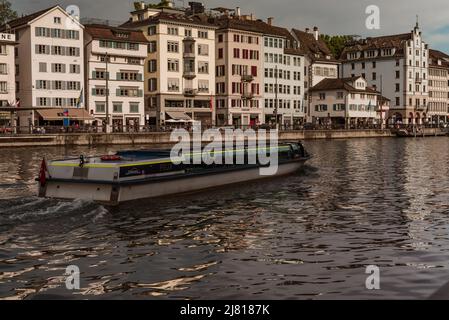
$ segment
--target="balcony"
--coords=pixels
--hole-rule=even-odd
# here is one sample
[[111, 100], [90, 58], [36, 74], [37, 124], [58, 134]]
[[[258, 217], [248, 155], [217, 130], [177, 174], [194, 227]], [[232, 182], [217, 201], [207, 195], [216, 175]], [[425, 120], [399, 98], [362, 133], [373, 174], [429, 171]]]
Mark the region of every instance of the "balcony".
[[184, 91], [184, 95], [187, 97], [193, 97], [197, 95], [198, 94], [198, 90], [196, 89], [192, 89], [188, 88], [190, 89], [185, 89]]
[[250, 75], [243, 75], [241, 76], [242, 82], [246, 82], [249, 83], [253, 81], [254, 80], [254, 76]]
[[196, 58], [195, 57], [195, 52], [189, 51], [184, 51], [183, 54], [183, 58], [192, 59]]
[[422, 83], [422, 80], [424, 80], [420, 77], [419, 77], [415, 79], [415, 83], [420, 83], [418, 84]]
[[242, 94], [242, 99], [249, 100], [253, 99], [254, 98], [254, 94], [249, 92], [246, 92]]
[[184, 70], [183, 75], [184, 78], [190, 80], [194, 79], [195, 77], [196, 79], [196, 74], [194, 70]]
[[427, 111], [427, 107], [424, 105], [419, 105], [417, 106], [416, 107], [416, 111], [423, 112]]

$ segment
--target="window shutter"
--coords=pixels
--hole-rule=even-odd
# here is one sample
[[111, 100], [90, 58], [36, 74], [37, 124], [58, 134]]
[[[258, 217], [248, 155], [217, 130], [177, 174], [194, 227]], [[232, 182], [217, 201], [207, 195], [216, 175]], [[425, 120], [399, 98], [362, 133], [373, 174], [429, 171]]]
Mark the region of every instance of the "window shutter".
[[139, 89], [138, 92], [138, 97], [143, 97], [143, 90]]
[[123, 80], [121, 78], [121, 74], [120, 73], [116, 73], [116, 80]]
[[92, 96], [96, 96], [96, 89], [94, 88], [92, 88]]
[[143, 79], [142, 78], [142, 74], [139, 73], [137, 76], [138, 81], [142, 81]]
[[62, 64], [62, 72], [65, 73], [66, 71], [66, 65], [64, 64]]
[[116, 96], [119, 97], [120, 95], [120, 89], [116, 89]]

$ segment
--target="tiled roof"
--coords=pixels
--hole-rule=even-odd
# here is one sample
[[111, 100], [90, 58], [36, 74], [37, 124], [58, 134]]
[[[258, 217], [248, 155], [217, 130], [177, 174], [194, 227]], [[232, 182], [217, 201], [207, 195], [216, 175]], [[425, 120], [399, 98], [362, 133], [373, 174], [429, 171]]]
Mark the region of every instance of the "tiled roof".
[[[124, 41], [128, 41], [140, 43], [144, 43], [148, 42], [146, 38], [142, 32], [134, 30], [123, 28], [112, 27], [105, 25], [92, 24], [94, 25], [85, 25], [85, 31], [89, 34], [95, 39], [107, 40]], [[116, 35], [119, 33], [124, 33], [129, 35], [129, 37], [125, 38]]]
[[405, 33], [401, 34], [368, 38], [356, 41], [346, 46], [342, 53], [341, 58], [343, 60], [347, 60], [347, 52], [362, 51], [372, 50], [387, 49], [396, 49], [395, 56], [404, 56], [404, 49], [406, 42], [412, 39], [412, 33]]
[[213, 27], [215, 26], [207, 21], [207, 20], [200, 16], [194, 15], [196, 16], [188, 17], [183, 14], [170, 13], [162, 11], [152, 16], [147, 19], [140, 21], [132, 21], [130, 20], [121, 25], [120, 27], [129, 28], [136, 28], [149, 25], [158, 23], [161, 21], [170, 21], [183, 23], [194, 24], [201, 26], [209, 27]]
[[285, 28], [271, 25], [261, 20], [255, 20], [247, 19], [240, 17], [221, 16], [213, 20], [216, 25], [221, 29], [233, 29], [245, 31], [249, 31], [266, 35], [278, 36], [280, 37], [291, 38], [290, 32]]
[[[38, 11], [29, 15], [24, 16], [10, 21], [7, 23], [10, 28], [14, 29], [21, 26], [26, 24], [42, 15], [58, 6], [57, 5], [46, 9]], [[2, 30], [6, 29], [6, 25], [1, 25], [0, 30]]]
[[320, 38], [316, 41], [314, 34], [295, 29], [292, 30], [292, 31], [299, 41], [301, 50], [306, 54], [314, 61], [319, 61], [338, 62], [332, 55], [330, 50], [324, 41]]
[[344, 78], [334, 79], [328, 78], [324, 79], [316, 85], [310, 89], [311, 92], [316, 91], [339, 90], [345, 90], [349, 92], [362, 92], [375, 94], [379, 94], [379, 92], [370, 87], [368, 87], [364, 90], [357, 89], [353, 87], [350, 83], [360, 78], [361, 77], [352, 77], [348, 78]]
[[[430, 66], [444, 68], [449, 68], [449, 55], [446, 54], [446, 53], [436, 50], [430, 49], [429, 52], [429, 61]], [[441, 64], [438, 64], [438, 60], [440, 60]]]

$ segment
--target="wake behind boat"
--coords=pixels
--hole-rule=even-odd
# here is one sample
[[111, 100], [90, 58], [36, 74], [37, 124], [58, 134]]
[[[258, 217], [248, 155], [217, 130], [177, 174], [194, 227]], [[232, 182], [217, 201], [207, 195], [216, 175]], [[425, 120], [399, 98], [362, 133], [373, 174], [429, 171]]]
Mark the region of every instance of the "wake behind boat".
[[191, 162], [178, 164], [170, 159], [171, 150], [151, 150], [121, 151], [113, 155], [89, 157], [51, 161], [43, 160], [38, 180], [40, 197], [67, 199], [88, 199], [112, 205], [117, 205], [123, 202], [189, 192], [247, 181], [262, 179], [268, 177], [260, 174], [260, 170], [268, 165], [258, 162], [254, 163], [250, 161], [252, 155], [257, 154], [262, 151], [270, 155], [277, 152], [278, 166], [275, 176], [287, 175], [300, 169], [311, 157], [301, 143], [293, 142], [282, 144], [275, 148], [249, 148], [226, 150], [222, 151], [223, 156], [230, 155], [235, 160], [239, 157], [244, 160], [243, 164], [206, 164], [202, 161], [197, 164], [193, 161], [196, 156], [202, 157], [203, 153], [186, 155]]

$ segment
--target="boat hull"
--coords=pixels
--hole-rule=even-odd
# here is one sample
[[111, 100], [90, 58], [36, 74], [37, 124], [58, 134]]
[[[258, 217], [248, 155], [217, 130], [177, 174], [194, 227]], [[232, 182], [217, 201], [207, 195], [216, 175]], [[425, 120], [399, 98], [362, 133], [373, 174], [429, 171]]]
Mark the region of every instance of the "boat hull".
[[[108, 184], [91, 181], [65, 181], [51, 180], [47, 181], [44, 187], [40, 186], [40, 196], [49, 198], [68, 199], [87, 199], [111, 205], [116, 205], [120, 203], [141, 199], [160, 197], [169, 195], [193, 192], [205, 189], [273, 177], [260, 175], [260, 168], [254, 167], [244, 169], [193, 176], [157, 181], [129, 182], [125, 184]], [[280, 164], [276, 176], [280, 176], [290, 174], [296, 172], [303, 166], [306, 159]]]

